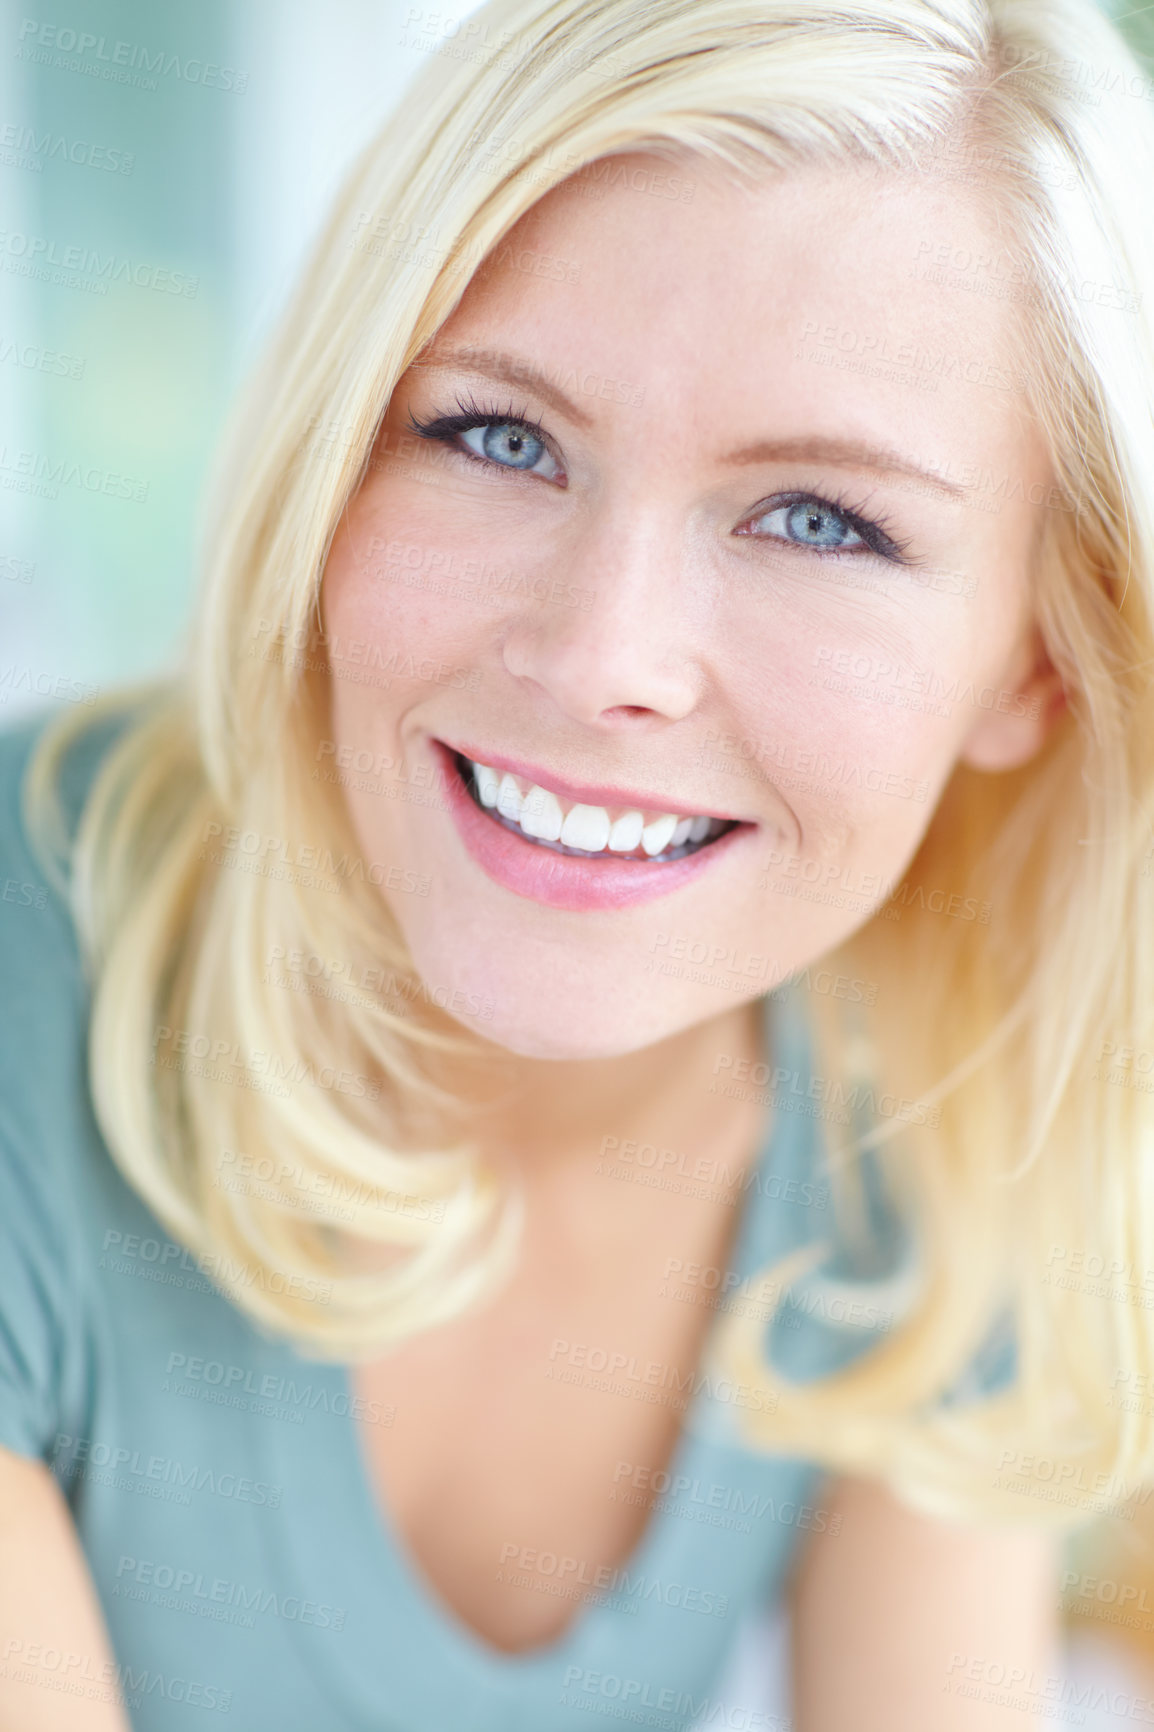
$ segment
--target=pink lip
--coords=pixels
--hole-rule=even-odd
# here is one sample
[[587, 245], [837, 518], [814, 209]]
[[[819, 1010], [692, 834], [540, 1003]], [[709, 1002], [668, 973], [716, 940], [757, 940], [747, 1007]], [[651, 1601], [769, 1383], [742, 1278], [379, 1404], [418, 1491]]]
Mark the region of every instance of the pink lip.
[[716, 812], [703, 805], [689, 806], [670, 803], [664, 796], [618, 788], [571, 784], [523, 761], [487, 753], [469, 745], [458, 743], [451, 748], [476, 762], [523, 778], [569, 802], [598, 805], [631, 807], [658, 813], [669, 813], [679, 817], [709, 816], [729, 821], [743, 822], [734, 814]]
[[[463, 786], [450, 749], [434, 739], [432, 745], [444, 773], [444, 785], [453, 818], [468, 854], [492, 880], [520, 896], [558, 908], [577, 912], [627, 907], [673, 893], [699, 876], [755, 826], [746, 824], [723, 835], [706, 847], [673, 863], [659, 864], [602, 857], [585, 858], [560, 854], [522, 837], [498, 823], [479, 808]], [[493, 768], [511, 768], [511, 773], [530, 774], [494, 761]]]

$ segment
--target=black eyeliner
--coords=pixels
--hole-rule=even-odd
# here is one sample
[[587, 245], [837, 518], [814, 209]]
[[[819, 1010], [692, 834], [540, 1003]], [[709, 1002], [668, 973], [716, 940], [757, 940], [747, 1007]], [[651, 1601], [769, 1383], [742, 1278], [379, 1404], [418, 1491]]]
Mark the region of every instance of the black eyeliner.
[[[544, 431], [523, 408], [519, 410], [511, 403], [505, 410], [496, 410], [471, 397], [457, 395], [458, 413], [419, 420], [409, 411], [406, 424], [409, 431], [418, 437], [432, 441], [447, 441], [457, 434], [480, 426], [509, 425], [525, 430], [551, 451], [550, 443]], [[840, 493], [831, 497], [809, 492], [792, 492], [767, 502], [767, 511], [795, 505], [810, 504], [835, 512], [862, 540], [869, 552], [891, 564], [916, 567], [923, 562], [907, 556], [908, 543], [898, 539], [884, 522], [867, 518], [848, 504]], [[838, 549], [818, 550], [780, 538], [763, 538], [780, 540], [786, 545], [827, 558], [838, 553]], [[484, 463], [490, 461], [458, 445], [458, 453], [472, 461]]]
[[530, 432], [548, 448], [548, 442], [543, 430], [523, 410], [519, 411], [511, 404], [507, 410], [496, 411], [470, 398], [457, 396], [459, 413], [450, 415], [441, 415], [422, 422], [408, 412], [407, 429], [419, 437], [435, 441], [446, 439], [457, 433], [487, 425], [512, 425]]
[[[758, 509], [758, 515], [766, 515], [768, 511], [796, 505], [812, 504], [835, 512], [859, 535], [870, 551], [889, 562], [906, 566], [916, 566], [922, 562], [908, 556], [909, 543], [896, 537], [884, 520], [868, 518], [849, 504], [845, 495], [837, 493], [831, 496], [801, 491], [772, 498], [765, 510]], [[786, 543], [810, 552], [802, 543]], [[836, 555], [839, 549], [828, 550]]]

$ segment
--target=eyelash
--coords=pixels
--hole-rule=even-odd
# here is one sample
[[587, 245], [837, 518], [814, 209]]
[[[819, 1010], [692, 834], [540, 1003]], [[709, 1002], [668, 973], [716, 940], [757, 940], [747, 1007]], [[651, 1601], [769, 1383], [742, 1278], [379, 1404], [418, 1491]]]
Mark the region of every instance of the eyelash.
[[[836, 513], [864, 542], [864, 549], [826, 550], [808, 549], [784, 538], [768, 537], [801, 553], [818, 551], [823, 558], [853, 558], [866, 551], [894, 565], [915, 565], [920, 562], [907, 556], [910, 543], [902, 540], [885, 519], [865, 517], [861, 505], [854, 506], [839, 492], [828, 496], [798, 490], [775, 498], [766, 508], [751, 515], [764, 516], [775, 510], [810, 503]], [[424, 439], [447, 443], [460, 433], [488, 425], [513, 425], [533, 435], [554, 455], [548, 436], [523, 408], [518, 409], [511, 403], [503, 410], [457, 395], [458, 414], [436, 416], [422, 422], [409, 413], [407, 425], [410, 432]], [[461, 456], [490, 468], [505, 469], [461, 445], [452, 447]]]
[[[478, 403], [474, 398], [457, 396], [458, 414], [435, 417], [423, 422], [416, 419], [410, 412], [407, 424], [410, 431], [422, 438], [446, 442], [458, 433], [489, 425], [513, 425], [530, 433], [552, 451], [549, 440], [543, 429], [530, 418], [526, 410], [516, 408], [511, 404], [503, 411]], [[457, 446], [458, 454], [489, 467], [504, 468], [464, 447]]]
[[[761, 517], [779, 509], [812, 504], [835, 513], [859, 536], [865, 545], [864, 549], [828, 550], [821, 554], [824, 558], [855, 557], [865, 550], [889, 563], [913, 567], [921, 562], [908, 555], [910, 541], [901, 539], [885, 518], [867, 517], [861, 504], [854, 506], [844, 494], [837, 492], [826, 495], [801, 490], [774, 497], [766, 510], [758, 509], [752, 516]], [[781, 544], [802, 553], [818, 551], [781, 539]]]

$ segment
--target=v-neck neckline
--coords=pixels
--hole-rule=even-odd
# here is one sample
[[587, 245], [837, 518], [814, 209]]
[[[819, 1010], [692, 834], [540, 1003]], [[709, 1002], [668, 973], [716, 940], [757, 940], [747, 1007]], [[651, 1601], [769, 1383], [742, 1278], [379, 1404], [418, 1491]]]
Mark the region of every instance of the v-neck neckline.
[[[274, 1477], [286, 1487], [308, 1485], [311, 1519], [294, 1529], [291, 1518], [267, 1536], [281, 1551], [276, 1567], [290, 1580], [308, 1584], [310, 1597], [358, 1610], [350, 1625], [382, 1631], [399, 1651], [435, 1652], [460, 1686], [504, 1693], [534, 1676], [553, 1678], [580, 1654], [602, 1653], [622, 1613], [610, 1590], [583, 1604], [553, 1641], [516, 1652], [502, 1651], [477, 1633], [444, 1601], [400, 1539], [383, 1500], [377, 1496], [352, 1415], [354, 1394], [346, 1365], [309, 1366], [312, 1379], [328, 1378], [332, 1388], [330, 1407], [337, 1420], [326, 1443], [325, 1474], [318, 1478], [316, 1455], [308, 1450], [307, 1428], [283, 1424], [269, 1427]], [[366, 1703], [377, 1700], [381, 1683], [377, 1643], [334, 1642], [331, 1634], [302, 1625], [299, 1633], [338, 1699], [352, 1691]], [[693, 1395], [683, 1414], [667, 1471], [692, 1481], [713, 1443], [705, 1409], [713, 1401], [701, 1372], [710, 1365], [721, 1318], [714, 1313], [695, 1365]], [[627, 1559], [614, 1569], [614, 1578], [657, 1579], [685, 1541], [675, 1516], [654, 1507]], [[758, 1223], [761, 1186], [746, 1181], [726, 1268], [748, 1271]], [[779, 1045], [796, 1046], [795, 1017], [786, 1012], [792, 992], [777, 1002], [763, 997], [762, 1036], [766, 1061]], [[782, 1140], [801, 1128], [777, 1111], [764, 1130], [749, 1176], [764, 1173]]]

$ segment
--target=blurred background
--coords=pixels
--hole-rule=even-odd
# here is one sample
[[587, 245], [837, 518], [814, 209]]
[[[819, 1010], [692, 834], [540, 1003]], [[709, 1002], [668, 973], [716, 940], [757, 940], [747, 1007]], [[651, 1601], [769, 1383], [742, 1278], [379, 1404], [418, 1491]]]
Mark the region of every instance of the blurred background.
[[[430, 54], [453, 52], [455, 34], [478, 0], [199, 0], [195, 7], [158, 7], [150, 0], [0, 0], [0, 723], [48, 703], [85, 701], [94, 691], [165, 667], [177, 651], [188, 612], [201, 484], [231, 396], [270, 324], [344, 168]], [[1154, 6], [1105, 0], [1154, 66]]]
[[[399, 0], [199, 0], [195, 7], [156, 6], [155, 0], [0, 0], [0, 726], [51, 704], [82, 702], [110, 686], [164, 669], [177, 656], [189, 611], [201, 488], [233, 391], [259, 349], [345, 166], [431, 54], [447, 53], [476, 0], [437, 0], [435, 8]], [[1090, 1729], [1154, 1722], [1154, 1497], [1123, 1516], [1088, 1529], [1072, 1549], [1062, 1588], [1076, 1692], [1053, 1716]], [[1154, 74], [1154, 5], [1102, 0]]]
[[154, 0], [0, 0], [0, 726], [49, 703], [82, 702], [96, 690], [161, 669], [177, 654], [188, 612], [201, 488], [230, 399], [276, 314], [343, 170], [429, 55], [446, 50], [477, 0], [437, 0], [434, 7], [384, 0], [203, 0], [193, 7], [157, 6]]

